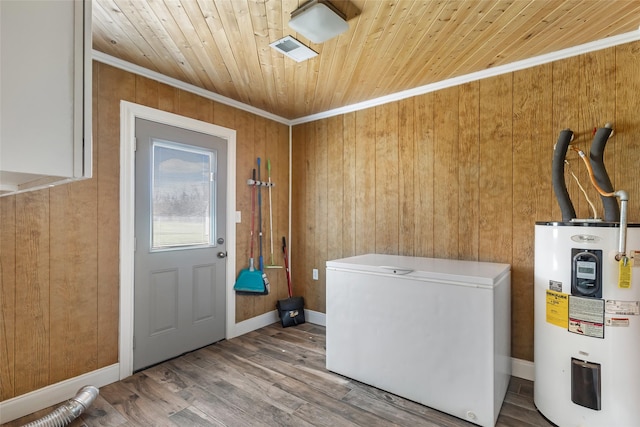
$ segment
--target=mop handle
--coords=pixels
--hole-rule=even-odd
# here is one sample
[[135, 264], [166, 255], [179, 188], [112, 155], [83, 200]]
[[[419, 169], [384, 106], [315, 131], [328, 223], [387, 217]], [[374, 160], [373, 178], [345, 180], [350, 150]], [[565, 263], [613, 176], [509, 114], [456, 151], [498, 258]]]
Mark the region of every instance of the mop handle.
[[[251, 202], [251, 216], [250, 239], [250, 271], [254, 271], [254, 234], [255, 212], [255, 187], [256, 186], [252, 187]], [[253, 172], [253, 178], [255, 181], [256, 175], [256, 170], [254, 167]]]
[[271, 166], [270, 159], [267, 159], [267, 164], [269, 191], [269, 213], [270, 235], [270, 255], [271, 265], [274, 265], [274, 258], [273, 237], [273, 231], [272, 208], [272, 202], [271, 179]]
[[[263, 248], [262, 243], [263, 245], [262, 216], [262, 208], [261, 185], [258, 189], [258, 214], [259, 220], [258, 218], [259, 225], [258, 229], [259, 243], [259, 270], [264, 272]], [[260, 157], [257, 158], [258, 176], [258, 181], [261, 181], [261, 161]]]

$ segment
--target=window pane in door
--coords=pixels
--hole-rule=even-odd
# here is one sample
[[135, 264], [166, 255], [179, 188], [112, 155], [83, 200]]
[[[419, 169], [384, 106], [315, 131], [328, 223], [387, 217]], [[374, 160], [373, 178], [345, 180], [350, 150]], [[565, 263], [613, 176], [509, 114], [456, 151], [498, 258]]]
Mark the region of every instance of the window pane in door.
[[215, 211], [215, 190], [214, 182], [216, 157], [214, 152], [195, 147], [163, 141], [153, 141], [153, 151], [151, 220], [151, 250], [159, 250], [173, 248], [185, 248], [193, 246], [213, 245], [214, 223], [212, 216]]

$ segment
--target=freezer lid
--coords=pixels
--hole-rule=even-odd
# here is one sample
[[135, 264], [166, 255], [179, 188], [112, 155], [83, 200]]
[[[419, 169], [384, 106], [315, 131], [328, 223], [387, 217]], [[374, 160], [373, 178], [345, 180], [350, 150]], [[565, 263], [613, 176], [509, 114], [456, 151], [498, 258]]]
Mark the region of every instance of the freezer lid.
[[499, 283], [502, 278], [510, 272], [510, 264], [430, 258], [379, 254], [367, 254], [351, 257], [326, 261], [326, 269], [360, 271], [370, 273], [408, 276], [414, 279], [433, 279], [492, 287]]

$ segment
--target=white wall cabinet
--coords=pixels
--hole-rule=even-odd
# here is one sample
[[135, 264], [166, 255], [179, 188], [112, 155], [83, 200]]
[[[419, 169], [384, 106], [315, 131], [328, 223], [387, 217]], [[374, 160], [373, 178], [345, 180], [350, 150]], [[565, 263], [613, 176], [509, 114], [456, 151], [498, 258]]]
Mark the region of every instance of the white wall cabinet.
[[89, 177], [92, 173], [91, 127], [91, 48], [91, 0], [77, 0], [37, 1], [1, 0], [0, 8], [0, 195], [13, 194]]

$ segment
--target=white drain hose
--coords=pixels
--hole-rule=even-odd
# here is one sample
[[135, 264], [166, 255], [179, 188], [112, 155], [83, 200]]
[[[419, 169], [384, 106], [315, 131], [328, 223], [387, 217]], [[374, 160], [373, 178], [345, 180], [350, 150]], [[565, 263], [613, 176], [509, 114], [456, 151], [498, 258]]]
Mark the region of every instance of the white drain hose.
[[48, 415], [27, 424], [23, 427], [63, 427], [69, 424], [84, 412], [93, 402], [99, 394], [98, 388], [92, 386], [86, 386], [79, 390], [77, 395], [73, 398], [67, 401]]

